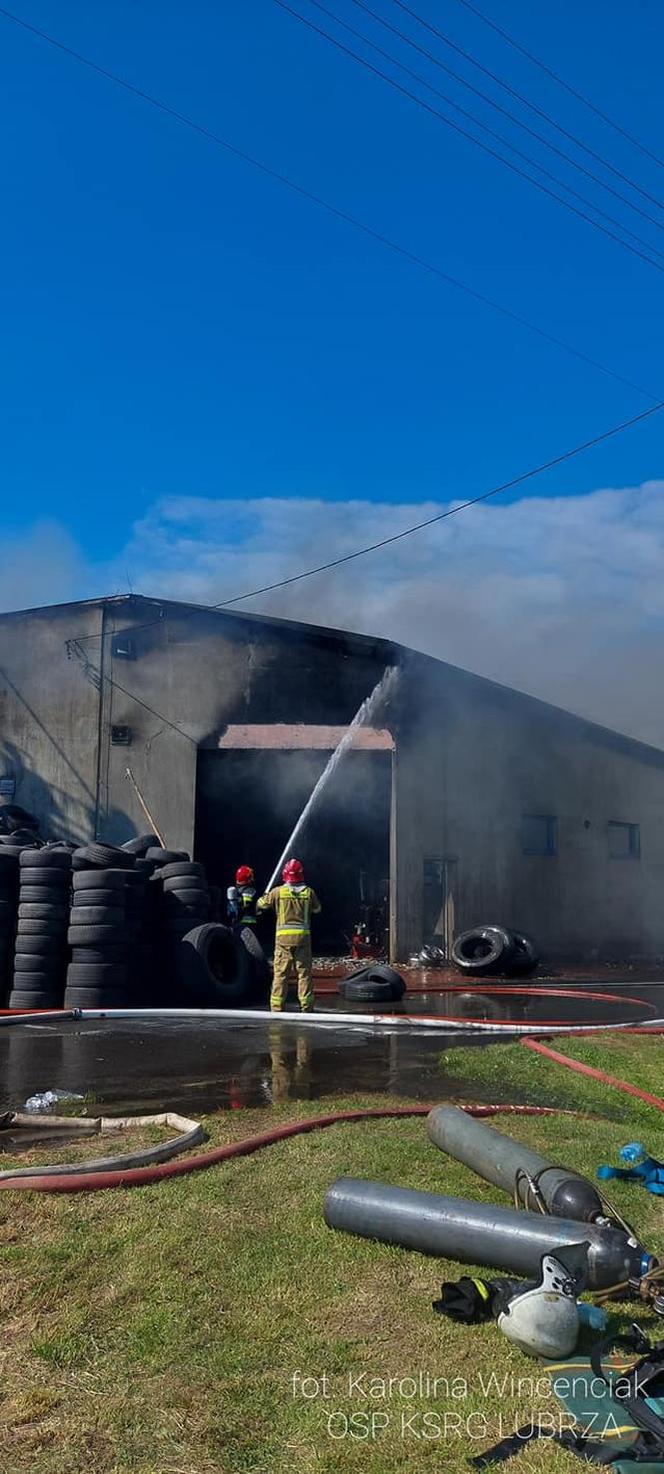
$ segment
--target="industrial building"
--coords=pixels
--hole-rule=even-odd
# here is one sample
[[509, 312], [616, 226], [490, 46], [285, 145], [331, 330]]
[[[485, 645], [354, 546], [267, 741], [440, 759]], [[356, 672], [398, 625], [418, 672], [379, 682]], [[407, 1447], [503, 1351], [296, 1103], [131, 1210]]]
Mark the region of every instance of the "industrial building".
[[211, 879], [226, 888], [239, 862], [253, 864], [259, 884], [267, 881], [303, 805], [357, 710], [392, 668], [399, 674], [383, 683], [366, 720], [327, 785], [296, 847], [325, 907], [314, 946], [323, 953], [345, 953], [361, 904], [385, 898], [391, 958], [403, 961], [433, 936], [448, 946], [454, 933], [482, 922], [499, 922], [531, 933], [554, 960], [664, 956], [664, 753], [502, 686], [386, 641], [290, 621], [129, 595], [0, 615], [0, 792], [38, 815], [45, 835], [120, 842], [147, 828], [128, 766], [170, 847], [190, 851], [207, 864]]

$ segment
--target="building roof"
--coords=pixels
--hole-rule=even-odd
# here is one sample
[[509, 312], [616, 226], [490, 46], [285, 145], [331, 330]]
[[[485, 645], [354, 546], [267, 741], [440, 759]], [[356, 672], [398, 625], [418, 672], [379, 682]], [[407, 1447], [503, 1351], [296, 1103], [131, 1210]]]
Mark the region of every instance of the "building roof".
[[[438, 658], [421, 653], [382, 638], [319, 625], [223, 607], [129, 593], [0, 613], [0, 622], [87, 608], [91, 610], [110, 605], [117, 607], [156, 609], [163, 611], [188, 611], [193, 615], [211, 615], [239, 626], [277, 628], [318, 645], [333, 642], [351, 651], [383, 660], [386, 665], [400, 663], [409, 658], [452, 673], [457, 680], [478, 684], [486, 691], [492, 692], [496, 700], [512, 699], [528, 706], [532, 713], [562, 722], [574, 723], [578, 734], [600, 742], [616, 751], [637, 756], [645, 763], [660, 767], [664, 762], [664, 750], [521, 691], [458, 667]], [[90, 638], [99, 638], [99, 630], [90, 631]], [[146, 619], [146, 626], [155, 622]], [[143, 627], [138, 623], [133, 629]]]

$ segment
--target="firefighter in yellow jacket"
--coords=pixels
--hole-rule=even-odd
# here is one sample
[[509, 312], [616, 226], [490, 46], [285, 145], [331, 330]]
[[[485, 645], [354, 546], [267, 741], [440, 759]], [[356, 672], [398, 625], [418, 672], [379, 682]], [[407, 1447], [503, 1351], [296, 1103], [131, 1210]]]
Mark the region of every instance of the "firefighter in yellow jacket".
[[282, 874], [283, 884], [264, 895], [257, 901], [257, 911], [273, 908], [276, 912], [276, 929], [273, 984], [270, 1003], [272, 1011], [282, 1011], [292, 970], [296, 973], [301, 1012], [313, 1012], [312, 954], [310, 918], [321, 911], [321, 905], [314, 891], [304, 883], [304, 870], [300, 861], [291, 858], [285, 865]]

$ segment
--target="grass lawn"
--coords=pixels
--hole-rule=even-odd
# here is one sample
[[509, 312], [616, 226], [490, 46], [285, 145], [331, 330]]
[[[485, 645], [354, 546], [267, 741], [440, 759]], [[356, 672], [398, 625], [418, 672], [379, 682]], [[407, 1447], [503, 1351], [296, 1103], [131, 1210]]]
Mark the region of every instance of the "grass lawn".
[[[0, 1193], [0, 1468], [10, 1474], [313, 1474], [400, 1474], [404, 1471], [462, 1471], [466, 1455], [557, 1404], [522, 1380], [542, 1377], [542, 1367], [510, 1346], [492, 1325], [465, 1331], [430, 1311], [442, 1278], [459, 1276], [459, 1266], [332, 1233], [322, 1222], [325, 1187], [341, 1173], [485, 1199], [501, 1197], [428, 1144], [422, 1119], [343, 1125], [288, 1141], [254, 1156], [148, 1188], [66, 1197]], [[596, 1113], [597, 1118], [507, 1119], [501, 1129], [591, 1174], [627, 1140], [642, 1137], [655, 1155], [664, 1156], [664, 1118], [656, 1112], [552, 1065], [518, 1046], [497, 1045], [485, 1050], [454, 1050], [444, 1061], [459, 1081], [496, 1079], [496, 1095], [509, 1096], [510, 1083], [539, 1103], [554, 1103]], [[658, 1091], [664, 1042], [615, 1036], [610, 1040], [567, 1040], [556, 1047]], [[326, 1112], [327, 1101], [216, 1115], [206, 1121], [212, 1143], [236, 1139], [277, 1121]], [[652, 1251], [664, 1250], [661, 1200], [615, 1183], [612, 1194]], [[508, 1468], [524, 1474], [582, 1469], [579, 1461], [543, 1443], [530, 1446]], [[372, 1378], [415, 1378], [448, 1379], [448, 1393], [413, 1395], [410, 1383], [369, 1389]], [[374, 1438], [344, 1436], [346, 1415], [380, 1414]], [[334, 1109], [391, 1102], [374, 1096], [334, 1100]], [[661, 1330], [654, 1318], [632, 1307], [618, 1316]], [[99, 1137], [76, 1150], [98, 1156]], [[492, 1374], [506, 1386], [485, 1392]], [[434, 1435], [447, 1413], [447, 1437]], [[437, 1415], [439, 1423], [423, 1424], [422, 1414]]]

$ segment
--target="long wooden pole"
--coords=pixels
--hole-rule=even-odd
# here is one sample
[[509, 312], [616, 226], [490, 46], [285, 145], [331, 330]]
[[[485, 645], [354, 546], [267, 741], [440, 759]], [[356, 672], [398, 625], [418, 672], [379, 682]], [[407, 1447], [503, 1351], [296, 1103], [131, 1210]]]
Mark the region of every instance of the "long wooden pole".
[[149, 809], [136, 780], [130, 767], [126, 767], [126, 776], [132, 785], [136, 794], [140, 805], [145, 816], [159, 840], [162, 847], [166, 848], [166, 842]]

